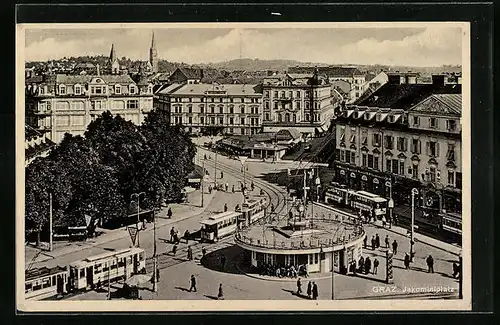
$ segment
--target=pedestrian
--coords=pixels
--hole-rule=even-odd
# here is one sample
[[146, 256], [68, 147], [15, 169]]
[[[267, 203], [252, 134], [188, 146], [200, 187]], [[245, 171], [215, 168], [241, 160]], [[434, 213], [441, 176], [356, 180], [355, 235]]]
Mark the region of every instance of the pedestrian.
[[205, 247], [202, 247], [202, 256], [203, 258], [206, 254], [206, 250]]
[[210, 185], [208, 189], [209, 190], [209, 194], [212, 194], [212, 186]]
[[364, 248], [368, 247], [367, 246], [367, 237], [366, 234], [363, 241], [364, 245]]
[[174, 243], [172, 250], [173, 255], [175, 256], [176, 254], [177, 249], [177, 245], [175, 244]]
[[378, 258], [377, 260], [375, 257], [373, 264], [373, 274], [375, 274], [376, 276], [378, 268], [379, 264]]
[[386, 235], [385, 240], [385, 248], [389, 248], [389, 239], [388, 235]]
[[184, 234], [184, 239], [186, 240], [186, 244], [188, 244], [188, 241], [190, 237], [190, 233], [189, 230], [186, 230]]
[[264, 193], [263, 189], [260, 189], [260, 195], [263, 196], [264, 194]]
[[394, 240], [392, 244], [394, 255], [398, 254], [397, 253], [397, 251], [398, 245], [396, 240]]
[[169, 208], [167, 212], [167, 216], [169, 219], [172, 218], [172, 213], [173, 215], [171, 208]]
[[376, 241], [374, 236], [372, 236], [371, 242], [371, 246], [372, 250], [375, 250], [376, 246]]
[[222, 255], [221, 258], [221, 266], [224, 271], [226, 260], [226, 259], [224, 255]]
[[193, 253], [191, 247], [192, 246], [189, 246], [187, 252], [187, 256], [188, 260], [193, 260]]
[[232, 186], [232, 193], [235, 193], [234, 183]]
[[297, 281], [297, 295], [300, 295], [302, 292], [301, 285], [302, 287], [300, 276]]
[[189, 291], [190, 293], [193, 289], [195, 293], [196, 291], [197, 293], [196, 284], [196, 279], [194, 275], [191, 275], [190, 282], [190, 286]]
[[223, 175], [224, 175], [222, 171], [221, 170], [220, 177], [222, 179], [223, 179]]
[[365, 264], [364, 267], [365, 267], [364, 271], [366, 271], [363, 273], [367, 274], [370, 273], [371, 269], [371, 261], [369, 257], [368, 256], [365, 260]]
[[364, 260], [363, 256], [361, 256], [358, 262], [358, 269], [360, 273], [364, 273]]
[[456, 278], [460, 271], [459, 269], [459, 265], [458, 264], [454, 262], [453, 265], [453, 275], [452, 273], [453, 278]]
[[252, 180], [251, 185], [251, 190], [254, 191], [254, 184]]
[[217, 297], [220, 300], [224, 300], [224, 296], [222, 287], [222, 283], [221, 285], [220, 283]]
[[312, 289], [312, 284], [310, 280], [308, 283], [307, 290], [307, 294], [309, 299], [311, 299]]
[[382, 218], [382, 225], [385, 229], [386, 225], [386, 219], [384, 215]]
[[204, 160], [207, 160], [207, 157], [205, 153], [204, 156]]
[[175, 231], [174, 227], [172, 227], [170, 231], [170, 242], [173, 242], [174, 241]]
[[318, 288], [316, 283], [314, 281], [313, 283], [312, 292], [313, 300], [317, 300], [318, 296]]
[[375, 239], [375, 245], [377, 249], [380, 247], [380, 238], [377, 232]]
[[271, 212], [275, 212], [274, 211], [275, 208], [273, 203], [271, 203]]
[[228, 209], [227, 204], [226, 202], [224, 205], [224, 212], [227, 212]]
[[408, 253], [405, 253], [404, 261], [404, 265], [406, 269], [409, 269], [410, 261], [410, 255], [409, 257]]
[[434, 261], [432, 255], [429, 255], [426, 260], [426, 261], [428, 268], [428, 273], [434, 273], [433, 264], [434, 266]]

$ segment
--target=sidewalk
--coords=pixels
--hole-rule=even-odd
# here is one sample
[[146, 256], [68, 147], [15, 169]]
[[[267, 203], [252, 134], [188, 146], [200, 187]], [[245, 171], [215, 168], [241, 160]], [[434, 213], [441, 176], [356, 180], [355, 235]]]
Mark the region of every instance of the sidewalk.
[[[172, 210], [173, 215], [171, 219], [167, 219], [167, 214], [168, 208], [164, 208], [157, 213], [156, 226], [157, 229], [183, 220], [191, 218], [202, 213], [206, 210], [214, 196], [217, 192], [213, 190], [212, 194], [204, 193], [204, 208], [201, 207], [201, 191], [198, 190], [188, 194], [188, 202], [180, 204], [170, 204], [169, 206]], [[103, 231], [104, 233], [97, 237], [88, 240], [84, 242], [65, 243], [55, 243], [56, 248], [52, 252], [44, 251], [37, 257], [36, 262], [41, 262], [79, 251], [104, 244], [130, 236], [126, 226], [121, 228], [110, 230], [98, 228], [98, 231]], [[33, 257], [38, 252], [38, 248], [26, 246], [25, 249], [25, 262], [29, 263]], [[154, 226], [150, 223], [144, 231], [152, 231]]]

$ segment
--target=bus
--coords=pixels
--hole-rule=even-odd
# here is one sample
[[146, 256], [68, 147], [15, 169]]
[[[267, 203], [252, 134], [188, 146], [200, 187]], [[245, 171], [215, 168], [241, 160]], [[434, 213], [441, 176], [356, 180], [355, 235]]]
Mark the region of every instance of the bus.
[[226, 212], [220, 213], [210, 217], [207, 219], [200, 222], [202, 226], [201, 231], [201, 242], [216, 242], [220, 239], [235, 232], [237, 228], [238, 218], [242, 212], [228, 211]]

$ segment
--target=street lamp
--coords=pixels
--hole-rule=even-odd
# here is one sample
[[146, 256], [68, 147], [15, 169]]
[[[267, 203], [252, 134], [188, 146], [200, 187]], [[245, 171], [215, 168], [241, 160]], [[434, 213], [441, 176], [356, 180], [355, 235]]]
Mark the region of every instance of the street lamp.
[[317, 191], [317, 201], [319, 204], [319, 200], [320, 196], [319, 189], [321, 185], [321, 181], [320, 180], [319, 175], [318, 175], [315, 180], [315, 183]]
[[140, 197], [141, 195], [145, 195], [145, 192], [141, 192], [139, 193], [135, 193], [131, 195], [131, 197], [132, 201], [135, 196], [137, 199], [137, 237], [137, 247], [141, 247], [139, 245], [139, 232], [140, 216], [139, 218], [140, 212]]
[[411, 208], [412, 206], [411, 215], [411, 223], [410, 242], [410, 259], [413, 263], [414, 257], [414, 230], [415, 210], [415, 206], [414, 202], [415, 198], [415, 195], [418, 195], [418, 191], [416, 188], [412, 188], [411, 195], [412, 193], [412, 203]]
[[217, 158], [218, 154], [217, 149], [213, 140], [214, 138], [213, 134], [211, 137], [211, 142], [212, 142], [215, 153], [215, 157], [214, 172], [215, 172], [214, 177], [214, 186], [217, 187]]
[[392, 197], [392, 182], [387, 181], [386, 184], [387, 185], [388, 183], [390, 192], [389, 193], [389, 197], [390, 197], [388, 202], [389, 214], [389, 229], [393, 228], [392, 227], [393, 211], [394, 205], [394, 201]]
[[201, 186], [201, 206], [203, 209], [204, 205], [204, 184], [205, 174], [205, 170], [204, 165], [205, 167], [205, 160], [203, 157], [202, 162], [202, 169]]

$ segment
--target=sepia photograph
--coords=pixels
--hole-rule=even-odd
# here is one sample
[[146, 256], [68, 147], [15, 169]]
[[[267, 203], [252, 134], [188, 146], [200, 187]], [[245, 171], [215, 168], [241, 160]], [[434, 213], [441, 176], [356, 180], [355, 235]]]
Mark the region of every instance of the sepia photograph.
[[471, 310], [471, 263], [470, 42], [468, 22], [355, 23], [192, 23], [18, 24], [16, 32], [16, 149], [17, 202], [16, 207], [16, 307], [23, 311], [142, 311], [311, 310]]

